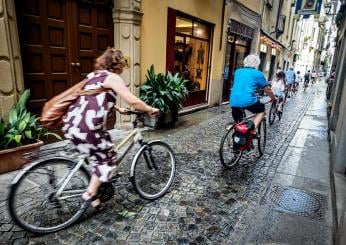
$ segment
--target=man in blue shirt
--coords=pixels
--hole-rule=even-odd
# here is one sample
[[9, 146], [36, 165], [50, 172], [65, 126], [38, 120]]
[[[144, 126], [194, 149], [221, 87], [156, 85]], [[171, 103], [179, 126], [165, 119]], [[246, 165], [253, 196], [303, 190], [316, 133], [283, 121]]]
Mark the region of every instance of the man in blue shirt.
[[[290, 69], [286, 71], [286, 76], [288, 91], [291, 92], [292, 88], [296, 78], [296, 76], [293, 68], [291, 67]], [[290, 93], [288, 93], [288, 98], [290, 97]]]
[[271, 99], [273, 103], [276, 99], [272, 91], [268, 86], [267, 80], [264, 75], [261, 71], [257, 70], [260, 64], [260, 58], [256, 55], [248, 55], [244, 60], [244, 68], [237, 69], [234, 76], [234, 81], [230, 97], [230, 105], [232, 109], [232, 115], [234, 120], [238, 122], [242, 120], [243, 116], [243, 110], [245, 109], [257, 115], [253, 119], [256, 128], [258, 127], [264, 116], [265, 106], [257, 99], [256, 93], [258, 89], [264, 89], [264, 91]]

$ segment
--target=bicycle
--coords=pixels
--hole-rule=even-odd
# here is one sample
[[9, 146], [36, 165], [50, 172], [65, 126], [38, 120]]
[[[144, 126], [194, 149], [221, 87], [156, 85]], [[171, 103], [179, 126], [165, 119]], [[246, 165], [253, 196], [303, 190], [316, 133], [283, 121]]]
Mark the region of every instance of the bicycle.
[[[10, 215], [18, 226], [29, 232], [43, 234], [58, 231], [76, 223], [87, 210], [91, 203], [82, 200], [81, 195], [85, 192], [90, 180], [90, 173], [87, 168], [89, 161], [85, 156], [80, 156], [78, 153], [74, 155], [64, 156], [55, 156], [40, 160], [26, 167], [15, 177], [10, 186], [8, 197], [8, 206]], [[166, 194], [174, 180], [175, 174], [175, 156], [173, 151], [169, 145], [159, 140], [154, 140], [148, 142], [144, 141], [141, 131], [138, 127], [138, 120], [145, 113], [134, 111], [128, 111], [127, 115], [136, 115], [133, 124], [133, 131], [115, 148], [116, 152], [128, 143], [129, 143], [123, 152], [115, 161], [117, 167], [113, 167], [110, 181], [101, 184], [97, 195], [103, 203], [110, 200], [114, 193], [114, 188], [113, 183], [119, 178], [115, 174], [126, 156], [135, 144], [139, 145], [139, 148], [134, 156], [129, 173], [129, 178], [136, 192], [141, 198], [149, 200], [154, 200], [159, 198]], [[43, 156], [51, 153], [43, 152]], [[79, 160], [73, 158], [79, 155]]]
[[243, 112], [243, 118], [241, 122], [235, 122], [227, 126], [226, 127], [226, 132], [223, 136], [221, 140], [219, 151], [220, 160], [222, 164], [226, 169], [230, 169], [234, 167], [238, 163], [241, 158], [244, 151], [249, 151], [254, 149], [254, 141], [257, 141], [258, 152], [255, 153], [258, 158], [262, 156], [265, 150], [266, 138], [267, 131], [266, 130], [266, 116], [264, 117], [256, 131], [252, 135], [251, 131], [246, 140], [247, 141], [245, 146], [240, 148], [235, 146], [233, 138], [235, 131], [234, 129], [236, 125], [241, 123], [254, 117], [255, 117], [255, 113], [246, 117], [245, 110]]
[[272, 125], [273, 125], [274, 122], [277, 114], [278, 117], [279, 122], [280, 121], [282, 116], [282, 111], [279, 111], [279, 104], [283, 98], [277, 98], [277, 101], [272, 103], [269, 111], [269, 124]]
[[299, 88], [299, 83], [295, 82], [292, 89], [292, 92], [295, 96], [298, 92]]
[[307, 87], [308, 88], [309, 81], [307, 80], [304, 81], [304, 87], [303, 85], [304, 90], [305, 92]]

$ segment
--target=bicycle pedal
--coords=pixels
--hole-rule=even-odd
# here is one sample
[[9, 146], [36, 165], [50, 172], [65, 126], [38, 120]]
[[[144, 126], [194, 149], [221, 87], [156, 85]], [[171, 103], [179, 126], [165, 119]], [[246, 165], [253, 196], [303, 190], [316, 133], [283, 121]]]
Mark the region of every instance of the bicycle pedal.
[[118, 180], [116, 179], [118, 179], [124, 175], [124, 173], [123, 172], [119, 172], [115, 174], [109, 181], [109, 182], [113, 182], [112, 183], [116, 181]]

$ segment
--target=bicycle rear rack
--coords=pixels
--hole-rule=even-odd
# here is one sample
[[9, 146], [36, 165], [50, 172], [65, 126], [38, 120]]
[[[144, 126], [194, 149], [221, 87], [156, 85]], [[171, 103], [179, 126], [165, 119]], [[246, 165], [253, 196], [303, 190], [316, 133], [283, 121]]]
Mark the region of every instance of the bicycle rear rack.
[[22, 156], [22, 158], [29, 162], [32, 162], [37, 160], [51, 157], [55, 156], [74, 157], [81, 154], [78, 154], [74, 147], [70, 144], [66, 144], [66, 145], [55, 147], [51, 147], [47, 148], [46, 146], [36, 151], [25, 153]]

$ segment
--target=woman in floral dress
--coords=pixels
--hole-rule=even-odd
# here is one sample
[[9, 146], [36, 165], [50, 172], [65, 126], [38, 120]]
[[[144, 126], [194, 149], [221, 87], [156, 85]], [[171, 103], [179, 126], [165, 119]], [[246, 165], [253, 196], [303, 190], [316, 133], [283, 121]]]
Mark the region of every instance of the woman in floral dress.
[[121, 113], [125, 113], [127, 109], [115, 107], [117, 94], [129, 105], [133, 107], [137, 110], [146, 112], [150, 115], [158, 114], [159, 110], [149, 106], [131, 93], [124, 83], [123, 79], [119, 75], [123, 72], [124, 60], [122, 52], [109, 47], [101, 56], [96, 59], [95, 66], [95, 70], [87, 75], [88, 81], [84, 88], [86, 90], [105, 88], [104, 92], [88, 95], [81, 95], [76, 102], [70, 106], [68, 112], [63, 119], [64, 123], [63, 130], [67, 139], [71, 140], [79, 152], [88, 156], [92, 166], [93, 172], [90, 183], [87, 190], [82, 197], [85, 200], [91, 202], [93, 207], [99, 207], [100, 200], [96, 198], [97, 191], [101, 183], [109, 180], [111, 172], [113, 169], [116, 156], [111, 138], [106, 130], [106, 122], [108, 114], [112, 111], [114, 107]]

